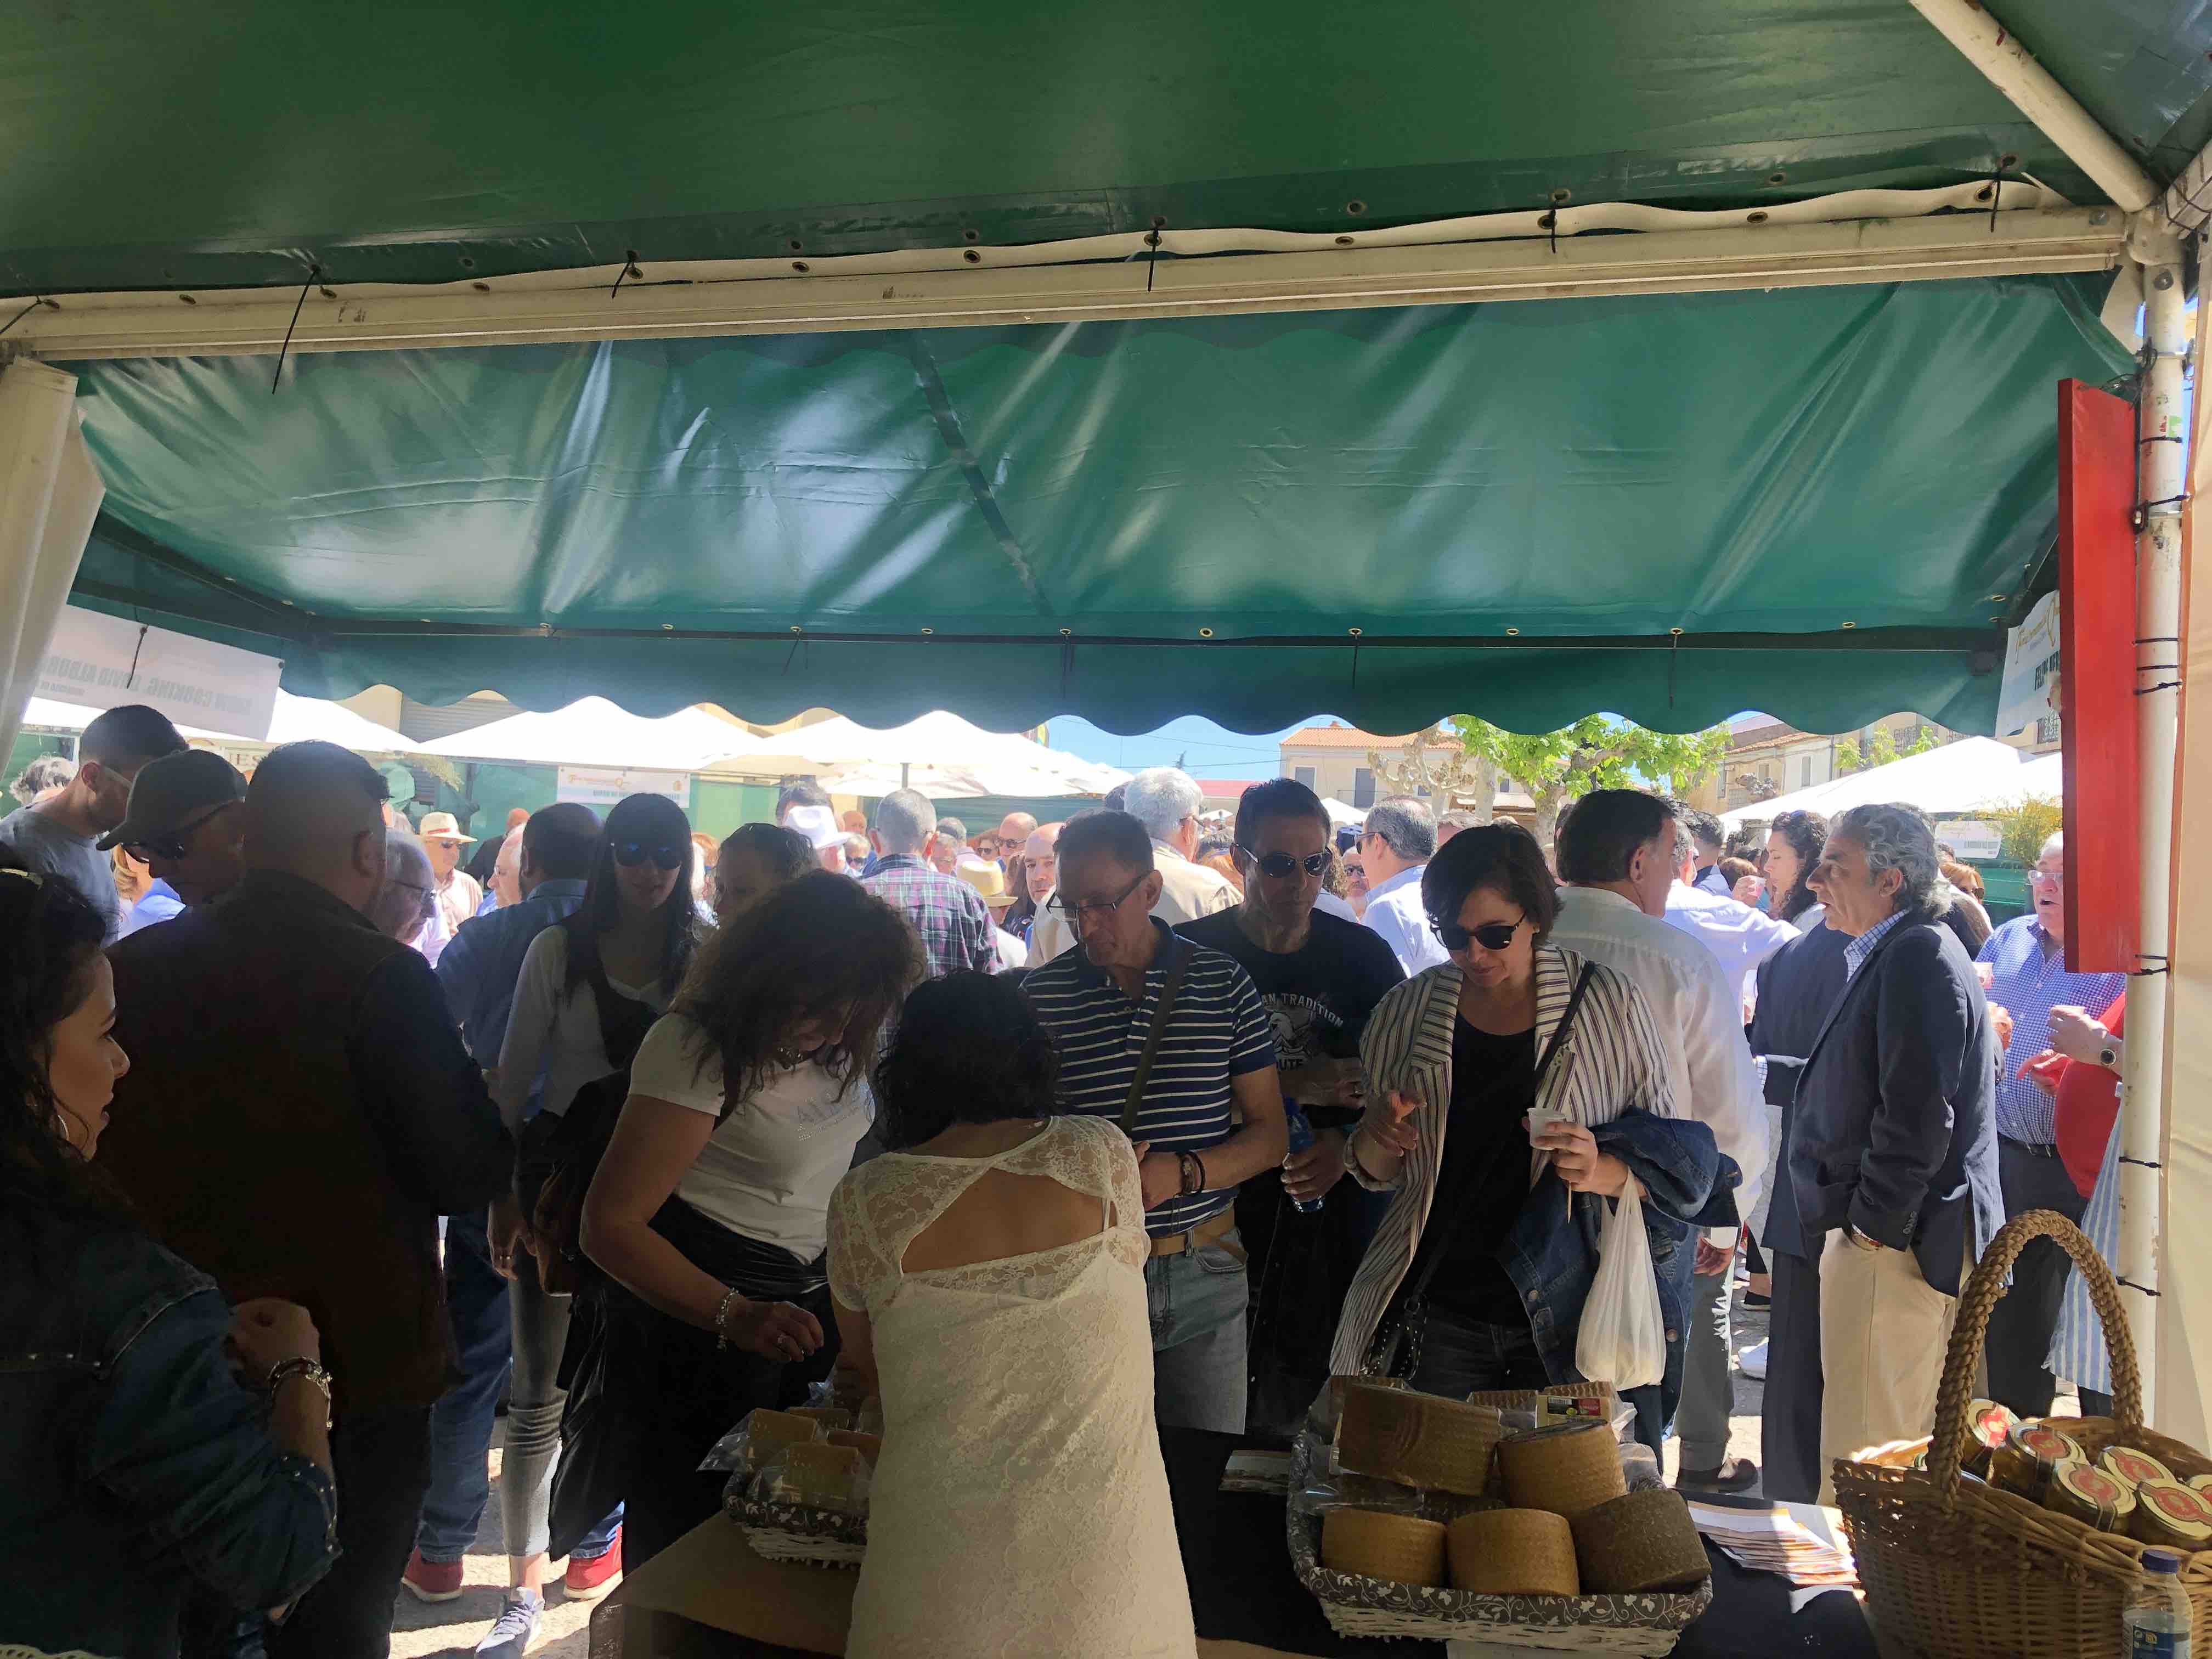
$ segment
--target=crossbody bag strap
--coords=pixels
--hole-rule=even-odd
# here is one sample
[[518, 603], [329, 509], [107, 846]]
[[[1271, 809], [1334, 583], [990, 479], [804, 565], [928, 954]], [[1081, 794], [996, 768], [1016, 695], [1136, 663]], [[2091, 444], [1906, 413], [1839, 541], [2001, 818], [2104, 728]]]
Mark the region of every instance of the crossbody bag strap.
[[[1572, 988], [1570, 1000], [1536, 1066], [1531, 1100], [1540, 1095], [1546, 1078], [1577, 1012], [1594, 973], [1595, 964], [1586, 962]], [[1507, 1142], [1496, 1148], [1492, 1157], [1478, 1164], [1463, 1164], [1462, 1179], [1449, 1197], [1450, 1204], [1443, 1212], [1447, 1216], [1457, 1214], [1461, 1200], [1480, 1186], [1514, 1144]], [[1448, 1251], [1440, 1244], [1429, 1251], [1417, 1275], [1406, 1285], [1401, 1298], [1409, 1303], [1423, 1297]], [[1433, 1200], [1429, 1212], [1432, 1216], [1439, 1213]]]
[[1176, 952], [1154, 1010], [1145, 1044], [1132, 1080], [1121, 1123], [1126, 1134], [1133, 1140], [1144, 1093], [1173, 1007], [1197, 947], [1188, 940], [1177, 939]]

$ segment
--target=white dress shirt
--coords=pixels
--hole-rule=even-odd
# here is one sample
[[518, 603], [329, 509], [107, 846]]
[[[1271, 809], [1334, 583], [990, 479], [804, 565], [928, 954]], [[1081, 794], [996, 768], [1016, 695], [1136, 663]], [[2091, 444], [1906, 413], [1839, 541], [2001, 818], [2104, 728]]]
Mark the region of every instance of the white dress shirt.
[[1800, 930], [1790, 923], [1774, 920], [1734, 900], [1678, 881], [1669, 889], [1664, 921], [1703, 942], [1714, 954], [1735, 988], [1740, 1006], [1757, 966], [1798, 936]]
[[[1172, 846], [1154, 840], [1155, 869], [1162, 875], [1162, 892], [1150, 914], [1171, 927], [1238, 905], [1241, 897], [1232, 883], [1218, 871], [1191, 862]], [[1040, 908], [1030, 935], [1028, 965], [1039, 966], [1072, 948], [1076, 941], [1062, 912], [1050, 902], [1056, 891]]]
[[1357, 924], [1360, 919], [1348, 901], [1323, 889], [1317, 895], [1312, 908], [1316, 912], [1334, 915]]
[[1449, 956], [1429, 923], [1421, 895], [1421, 882], [1425, 863], [1401, 871], [1370, 889], [1364, 923], [1388, 942], [1408, 978], [1449, 960]]
[[[520, 1132], [531, 1092], [543, 1078], [542, 1109], [563, 1114], [581, 1086], [616, 1070], [607, 1059], [596, 995], [588, 981], [567, 991], [568, 932], [556, 925], [546, 927], [532, 942], [522, 963], [493, 1093], [509, 1132]], [[633, 987], [608, 975], [608, 985], [617, 992], [665, 1013], [668, 999], [659, 982]]]
[[[1606, 890], [1570, 886], [1561, 890], [1561, 909], [1547, 941], [1609, 965], [1632, 981], [1644, 993], [1668, 1054], [1670, 1081], [1686, 1115], [1710, 1125], [1720, 1152], [1734, 1160], [1742, 1176], [1735, 1197], [1740, 1217], [1754, 1212], [1768, 1170], [1769, 1135], [1762, 1096], [1744, 1031], [1740, 996], [1714, 952], [1687, 933], [1645, 914], [1628, 899]], [[1715, 1245], [1732, 1245], [1736, 1229], [1715, 1227], [1709, 1235]]]

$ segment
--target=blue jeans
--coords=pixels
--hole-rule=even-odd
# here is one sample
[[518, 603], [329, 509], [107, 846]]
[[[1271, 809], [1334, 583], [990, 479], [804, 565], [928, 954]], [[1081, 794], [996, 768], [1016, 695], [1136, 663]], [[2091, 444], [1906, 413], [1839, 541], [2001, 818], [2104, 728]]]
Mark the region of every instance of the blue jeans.
[[1182, 1253], [1151, 1258], [1145, 1273], [1155, 1366], [1155, 1417], [1158, 1425], [1240, 1434], [1245, 1430], [1248, 1391], [1247, 1311], [1249, 1294], [1245, 1255], [1239, 1234], [1233, 1228], [1223, 1237]]
[[1461, 1400], [1472, 1392], [1543, 1388], [1549, 1381], [1544, 1361], [1528, 1322], [1513, 1326], [1468, 1320], [1442, 1309], [1430, 1308], [1425, 1312], [1419, 1357], [1409, 1382], [1419, 1391]]
[[487, 1457], [494, 1430], [496, 1403], [509, 1368], [511, 1350], [508, 1283], [490, 1266], [484, 1212], [449, 1217], [446, 1228], [445, 1273], [448, 1315], [463, 1379], [437, 1401], [431, 1414], [432, 1477], [417, 1531], [416, 1547], [428, 1563], [459, 1561], [474, 1542], [489, 1497]]

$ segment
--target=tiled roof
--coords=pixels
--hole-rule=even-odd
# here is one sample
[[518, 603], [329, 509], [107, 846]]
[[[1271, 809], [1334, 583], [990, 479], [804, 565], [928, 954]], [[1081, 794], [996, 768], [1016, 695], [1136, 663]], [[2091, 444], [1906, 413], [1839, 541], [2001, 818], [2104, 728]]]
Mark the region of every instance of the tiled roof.
[[1305, 748], [1380, 749], [1401, 749], [1414, 734], [1379, 735], [1339, 725], [1304, 727], [1282, 739], [1283, 749]]

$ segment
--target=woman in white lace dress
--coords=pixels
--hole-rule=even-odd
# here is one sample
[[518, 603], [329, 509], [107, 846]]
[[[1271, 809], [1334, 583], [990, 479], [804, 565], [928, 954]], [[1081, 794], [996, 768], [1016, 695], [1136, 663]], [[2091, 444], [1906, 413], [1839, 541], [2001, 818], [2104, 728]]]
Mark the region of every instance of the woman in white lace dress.
[[966, 973], [923, 986], [911, 996], [877, 1076], [878, 1131], [890, 1150], [847, 1175], [830, 1206], [829, 1272], [846, 1360], [868, 1375], [882, 1397], [886, 1429], [847, 1653], [854, 1659], [1019, 1653], [1028, 1659], [1189, 1659], [1195, 1650], [1189, 1603], [1152, 1413], [1152, 1358], [1142, 1272], [1147, 1252], [1136, 1157], [1116, 1126], [1097, 1118], [1050, 1116], [1056, 1067], [1050, 1041], [1011, 983]]

